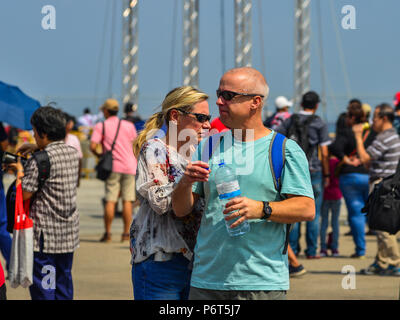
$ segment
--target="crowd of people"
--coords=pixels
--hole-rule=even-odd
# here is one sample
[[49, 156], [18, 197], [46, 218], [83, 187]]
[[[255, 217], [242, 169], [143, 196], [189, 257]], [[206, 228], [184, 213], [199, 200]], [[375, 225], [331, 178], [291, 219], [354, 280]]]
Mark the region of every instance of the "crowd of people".
[[[137, 107], [130, 103], [125, 103], [123, 120], [118, 117], [120, 106], [116, 99], [107, 99], [101, 106], [99, 115], [92, 115], [88, 108], [78, 120], [51, 106], [39, 107], [31, 118], [35, 143], [24, 144], [16, 150], [22, 155], [34, 154], [38, 149], [46, 152], [50, 165], [50, 175], [40, 181], [40, 169], [35, 156], [29, 157], [26, 163], [17, 162], [4, 168], [15, 172], [17, 185], [22, 186], [24, 202], [30, 200], [30, 216], [33, 220], [33, 281], [29, 288], [32, 299], [73, 299], [72, 265], [74, 252], [79, 244], [79, 214], [76, 201], [82, 166], [82, 152], [79, 141], [70, 130], [79, 125], [90, 142], [90, 151], [100, 160], [108, 150], [112, 155], [112, 169], [104, 179], [104, 233], [99, 241], [108, 242], [112, 241], [111, 227], [118, 199], [122, 199], [123, 228], [120, 242], [129, 241], [131, 255], [133, 296], [136, 300], [285, 299], [289, 286], [289, 278], [303, 275], [307, 272], [297, 259], [303, 249], [307, 260], [339, 255], [339, 217], [343, 197], [348, 213], [347, 220], [354, 243], [354, 253], [351, 258], [364, 259], [366, 251], [366, 233], [377, 235], [378, 249], [374, 262], [360, 272], [367, 274], [400, 276], [400, 256], [396, 236], [380, 230], [367, 230], [367, 218], [361, 211], [373, 187], [383, 179], [395, 173], [400, 155], [400, 93], [396, 94], [393, 107], [385, 103], [378, 105], [373, 112], [370, 106], [357, 99], [350, 100], [347, 109], [338, 118], [334, 137], [328, 134], [328, 125], [316, 114], [321, 99], [315, 91], [305, 92], [300, 102], [301, 112], [290, 113], [293, 103], [283, 96], [276, 98], [276, 112], [263, 121], [263, 108], [269, 94], [269, 87], [263, 75], [252, 67], [230, 69], [221, 77], [217, 91], [218, 118], [211, 120], [207, 94], [191, 86], [177, 87], [166, 94], [160, 110], [144, 121], [136, 115]], [[0, 188], [1, 221], [0, 246], [8, 271], [12, 239], [6, 230], [4, 189]], [[223, 195], [230, 199], [222, 206], [221, 186], [217, 184], [216, 172], [224, 163], [236, 174], [237, 182], [228, 186]], [[279, 178], [270, 167], [275, 165], [271, 152], [275, 139], [282, 139], [283, 163]], [[43, 287], [41, 270], [46, 265], [55, 266], [57, 275], [54, 288]], [[226, 229], [226, 221], [230, 221], [232, 230], [246, 222], [251, 230], [240, 236], [231, 236]], [[6, 298], [4, 272], [0, 269], [0, 298]], [[7, 133], [0, 125], [0, 141], [2, 150], [6, 150]], [[301, 248], [301, 224], [305, 224], [305, 248]], [[240, 191], [234, 198], [233, 191], [240, 185]], [[329, 219], [332, 229], [328, 234]]]

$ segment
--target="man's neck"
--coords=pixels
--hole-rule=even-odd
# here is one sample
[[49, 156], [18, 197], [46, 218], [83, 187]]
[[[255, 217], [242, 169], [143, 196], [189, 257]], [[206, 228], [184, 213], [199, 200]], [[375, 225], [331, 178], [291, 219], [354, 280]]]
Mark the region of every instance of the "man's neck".
[[312, 109], [304, 108], [303, 111], [307, 113], [310, 113], [315, 114], [316, 110], [317, 109]]
[[249, 126], [244, 128], [236, 129], [231, 129], [232, 133], [232, 134], [237, 140], [241, 140], [243, 142], [255, 141], [271, 133], [271, 130], [261, 125], [262, 126], [257, 126], [251, 127]]

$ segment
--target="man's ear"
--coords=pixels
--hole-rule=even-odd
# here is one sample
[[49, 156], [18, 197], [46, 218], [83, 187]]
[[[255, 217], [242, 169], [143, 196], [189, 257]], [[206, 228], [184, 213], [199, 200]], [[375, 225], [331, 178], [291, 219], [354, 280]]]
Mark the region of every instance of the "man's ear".
[[259, 108], [262, 108], [263, 103], [261, 102], [263, 102], [261, 97], [260, 96], [256, 96], [254, 97], [253, 98], [252, 103], [250, 107], [251, 110], [255, 110]]

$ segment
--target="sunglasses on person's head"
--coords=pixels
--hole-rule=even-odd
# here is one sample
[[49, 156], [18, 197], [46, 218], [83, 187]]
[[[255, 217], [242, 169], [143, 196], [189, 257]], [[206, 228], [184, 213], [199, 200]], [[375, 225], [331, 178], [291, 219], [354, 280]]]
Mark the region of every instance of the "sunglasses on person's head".
[[210, 115], [199, 113], [188, 112], [183, 110], [177, 109], [178, 111], [183, 113], [184, 114], [189, 115], [187, 114], [193, 115], [195, 116], [197, 121], [201, 123], [203, 123], [211, 120], [211, 115]]
[[234, 97], [239, 95], [244, 96], [250, 96], [252, 97], [259, 96], [262, 98], [264, 98], [264, 96], [259, 94], [255, 94], [239, 93], [231, 91], [225, 90], [222, 91], [218, 89], [216, 92], [218, 98], [222, 96], [223, 99], [227, 101], [232, 100]]

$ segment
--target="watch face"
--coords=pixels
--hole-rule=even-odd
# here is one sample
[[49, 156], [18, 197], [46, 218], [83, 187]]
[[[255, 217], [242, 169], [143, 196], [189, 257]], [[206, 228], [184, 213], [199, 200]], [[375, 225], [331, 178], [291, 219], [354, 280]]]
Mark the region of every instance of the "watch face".
[[263, 219], [268, 219], [270, 217], [272, 209], [271, 208], [269, 205], [269, 202], [263, 202], [264, 206], [263, 210], [264, 214]]

